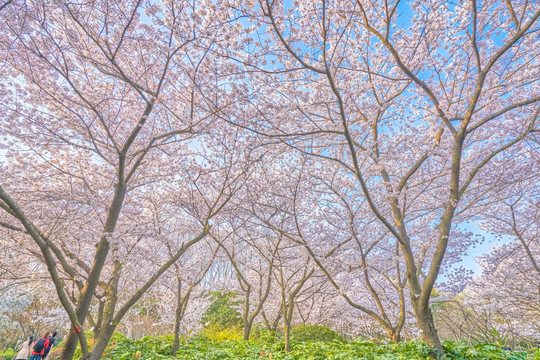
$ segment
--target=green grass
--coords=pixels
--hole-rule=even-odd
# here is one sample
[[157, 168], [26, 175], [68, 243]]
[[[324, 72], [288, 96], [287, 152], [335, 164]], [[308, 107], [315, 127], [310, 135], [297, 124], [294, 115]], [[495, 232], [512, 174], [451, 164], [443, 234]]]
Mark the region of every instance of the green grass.
[[[230, 340], [219, 342], [210, 341], [202, 337], [195, 338], [188, 343], [181, 344], [179, 352], [175, 358], [171, 356], [171, 337], [164, 337], [156, 338], [146, 337], [139, 340], [120, 339], [108, 348], [103, 359], [118, 360], [138, 359], [151, 360], [157, 359], [208, 360], [235, 359], [240, 360], [262, 359], [283, 360], [351, 360], [356, 359], [360, 360], [383, 359], [402, 360], [429, 359], [430, 349], [420, 341], [412, 341], [395, 344], [376, 344], [370, 341], [360, 340], [353, 341], [313, 342], [292, 342], [292, 350], [289, 354], [283, 351], [284, 345], [282, 340], [274, 337], [273, 339], [267, 337], [248, 342], [240, 340]], [[472, 348], [460, 343], [445, 342], [444, 347], [447, 354], [445, 359], [466, 360], [488, 359], [497, 360], [516, 360], [535, 359], [540, 360], [540, 351], [534, 349], [530, 352], [518, 351], [511, 352], [502, 350], [499, 346], [491, 344], [478, 344]]]
[[[391, 360], [428, 360], [431, 350], [420, 341], [411, 341], [399, 343], [377, 344], [371, 341], [359, 339], [354, 341], [347, 341], [340, 339], [325, 342], [319, 341], [291, 341], [292, 349], [291, 353], [285, 353], [283, 341], [280, 337], [262, 331], [254, 341], [247, 342], [240, 340], [212, 341], [203, 335], [199, 335], [187, 342], [183, 342], [176, 357], [171, 357], [172, 345], [172, 336], [156, 337], [147, 337], [137, 340], [131, 340], [120, 334], [115, 334], [102, 359], [117, 360], [131, 360], [135, 359], [146, 360], [172, 359], [189, 360], [255, 360], [370, 360], [374, 359]], [[503, 351], [500, 346], [492, 344], [478, 344], [471, 347], [459, 342], [445, 342], [443, 346], [446, 352], [445, 360], [540, 360], [540, 350], [533, 349], [528, 352], [522, 351]], [[5, 360], [10, 360], [15, 354], [11, 350]], [[0, 350], [0, 359], [3, 357]]]

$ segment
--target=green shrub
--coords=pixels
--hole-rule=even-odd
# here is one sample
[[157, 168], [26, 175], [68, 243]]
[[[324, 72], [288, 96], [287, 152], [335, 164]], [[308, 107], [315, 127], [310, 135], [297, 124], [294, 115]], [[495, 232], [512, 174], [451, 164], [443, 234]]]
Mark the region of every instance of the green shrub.
[[0, 359], [5, 358], [3, 359], [10, 360], [16, 356], [18, 352], [11, 348], [8, 348], [0, 352]]
[[118, 342], [127, 340], [128, 339], [124, 334], [115, 331], [113, 334], [113, 336], [111, 338], [110, 343], [114, 342]]
[[265, 327], [259, 324], [255, 324], [251, 330], [250, 335], [250, 341], [261, 343], [275, 343], [282, 338], [274, 331], [269, 330]]
[[308, 341], [315, 342], [322, 342], [343, 341], [343, 337], [332, 330], [326, 327], [319, 325], [306, 325], [304, 326], [296, 327], [292, 329], [291, 334], [291, 339], [297, 342], [304, 342]]
[[225, 292], [218, 291], [214, 292], [210, 292], [208, 296], [209, 296], [212, 302], [208, 309], [206, 310], [201, 319], [201, 323], [206, 327], [210, 327], [214, 328], [218, 326], [222, 328], [222, 329], [232, 327], [238, 327], [242, 326], [242, 320], [240, 314], [236, 308], [238, 306], [243, 302], [236, 300], [235, 301], [236, 293], [232, 292]]
[[528, 354], [524, 351], [511, 351], [503, 350], [501, 346], [494, 344], [477, 344], [473, 347], [469, 346], [462, 342], [451, 342], [445, 341], [443, 343], [443, 347], [448, 357], [452, 359], [465, 359], [470, 360], [493, 359], [499, 359], [520, 360], [528, 359]]

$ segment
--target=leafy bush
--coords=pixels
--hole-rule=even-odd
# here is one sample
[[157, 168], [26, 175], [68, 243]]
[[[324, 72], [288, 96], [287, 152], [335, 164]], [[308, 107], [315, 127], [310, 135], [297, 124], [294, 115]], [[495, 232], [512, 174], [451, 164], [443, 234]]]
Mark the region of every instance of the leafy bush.
[[304, 342], [308, 341], [317, 342], [315, 341], [323, 342], [342, 341], [343, 337], [332, 330], [326, 327], [319, 325], [307, 325], [303, 326], [292, 328], [291, 335], [292, 340], [299, 342]]
[[[503, 350], [501, 346], [490, 344], [478, 344], [473, 347], [470, 347], [461, 342], [444, 342], [443, 347], [449, 358], [472, 360], [491, 359], [502, 359], [515, 360], [528, 359], [528, 353], [524, 351], [513, 351]], [[540, 354], [537, 350], [536, 350], [536, 360]]]
[[236, 308], [238, 306], [243, 302], [236, 300], [235, 301], [236, 293], [232, 292], [226, 292], [216, 291], [208, 294], [212, 302], [208, 309], [206, 310], [201, 319], [201, 323], [206, 327], [213, 327], [211, 328], [219, 327], [223, 328], [234, 327], [240, 327], [242, 324], [242, 320], [240, 314]]
[[[114, 343], [127, 340], [129, 339], [123, 334], [115, 331], [113, 334], [113, 336], [111, 338], [110, 343]], [[144, 337], [147, 338], [149, 337]]]
[[265, 327], [257, 323], [252, 329], [250, 333], [250, 341], [261, 343], [275, 343], [281, 339], [276, 332], [269, 330]]
[[160, 338], [146, 337], [136, 340], [130, 340], [125, 337], [118, 337], [115, 344], [107, 347], [103, 355], [103, 359], [119, 360], [134, 359], [173, 359], [171, 356], [172, 346], [171, 342]]
[[8, 348], [0, 352], [0, 359], [10, 360], [16, 356], [18, 352], [11, 348]]

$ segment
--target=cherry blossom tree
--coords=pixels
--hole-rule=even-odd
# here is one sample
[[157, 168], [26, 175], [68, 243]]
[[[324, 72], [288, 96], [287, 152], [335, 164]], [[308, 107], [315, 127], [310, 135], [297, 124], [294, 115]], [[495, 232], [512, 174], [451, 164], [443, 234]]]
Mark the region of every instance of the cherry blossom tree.
[[217, 247], [206, 260], [202, 261], [200, 253], [204, 253], [201, 249], [197, 249], [198, 256], [190, 256], [184, 261], [178, 262], [174, 264], [176, 285], [176, 300], [174, 324], [173, 332], [174, 336], [172, 348], [172, 355], [175, 356], [178, 351], [180, 343], [180, 336], [181, 324], [186, 312], [190, 300], [196, 288], [204, 279], [213, 263], [217, 250]]
[[[531, 286], [537, 286], [536, 294], [540, 294], [540, 242], [540, 199], [538, 195], [540, 191], [538, 172], [538, 156], [535, 156], [532, 163], [523, 163], [522, 176], [515, 180], [517, 173], [513, 174], [514, 178], [506, 180], [510, 183], [507, 188], [500, 191], [497, 198], [500, 202], [495, 202], [484, 215], [485, 222], [484, 227], [494, 235], [500, 237], [509, 237], [510, 241], [497, 247], [484, 259], [487, 267], [502, 273], [504, 268], [513, 273], [517, 272], [523, 275], [519, 277]], [[523, 291], [524, 294], [533, 295], [528, 291]], [[502, 278], [515, 278], [507, 275]], [[532, 301], [534, 299], [527, 299], [525, 303]]]
[[[369, 206], [370, 217], [378, 221], [398, 242], [405, 265], [411, 305], [424, 340], [439, 352], [443, 352], [430, 309], [430, 299], [449, 247], [460, 245], [452, 239], [452, 227], [467, 216], [467, 210], [487, 194], [488, 185], [482, 179], [487, 164], [538, 130], [538, 69], [536, 64], [535, 39], [540, 12], [527, 2], [467, 2], [459, 5], [414, 1], [410, 3], [367, 1], [296, 1], [292, 6], [283, 2], [267, 0], [254, 5], [250, 1], [240, 9], [252, 17], [252, 23], [246, 26], [245, 51], [237, 56], [239, 61], [249, 64], [257, 74], [253, 74], [244, 88], [243, 117], [227, 120], [317, 159], [324, 159], [326, 164], [348, 171]], [[413, 228], [424, 223], [425, 231], [414, 234]], [[420, 250], [427, 245], [429, 252]]]
[[[259, 177], [268, 179], [276, 185], [272, 187], [272, 198], [287, 198], [287, 202], [274, 201], [265, 203], [258, 199], [259, 206], [266, 206], [265, 212], [258, 209], [254, 211], [263, 223], [282, 237], [302, 247], [328, 279], [328, 284], [336, 290], [350, 306], [371, 316], [386, 330], [393, 341], [399, 341], [401, 328], [404, 326], [407, 307], [404, 296], [406, 280], [402, 269], [404, 265], [399, 263], [399, 248], [395, 242], [383, 242], [387, 234], [375, 225], [365, 222], [361, 215], [361, 207], [366, 206], [360, 198], [356, 198], [352, 189], [345, 189], [346, 179], [340, 178], [340, 174], [334, 174], [331, 180], [326, 182], [315, 169], [306, 170], [307, 166], [304, 162], [301, 166], [287, 168], [273, 180], [271, 172], [265, 172]], [[264, 212], [272, 216], [260, 217]], [[284, 221], [290, 223], [288, 227], [284, 225]], [[395, 261], [387, 261], [389, 257]]]
[[540, 236], [539, 179], [537, 138], [533, 138], [527, 143], [523, 143], [519, 151], [509, 155], [503, 160], [506, 166], [501, 166], [493, 170], [493, 176], [501, 178], [505, 185], [494, 194], [482, 215], [484, 228], [501, 242], [480, 260], [484, 272], [467, 287], [467, 308], [476, 313], [480, 320], [476, 330], [485, 341], [504, 339], [508, 342], [521, 341], [533, 342], [537, 341], [539, 301], [540, 287], [539, 256], [540, 246], [539, 242]]
[[290, 345], [290, 337], [292, 326], [293, 317], [296, 305], [311, 287], [316, 285], [310, 282], [315, 272], [315, 268], [311, 262], [309, 257], [306, 257], [304, 266], [300, 267], [294, 266], [288, 266], [288, 264], [293, 258], [296, 263], [296, 256], [290, 247], [284, 251], [280, 252], [277, 256], [276, 270], [274, 274], [275, 280], [279, 285], [281, 292], [281, 298], [283, 318], [283, 333], [285, 344], [285, 351], [289, 352], [291, 348]]
[[[143, 2], [96, 1], [91, 3], [67, 4], [40, 2], [31, 3], [15, 2], [3, 9], [2, 43], [4, 66], [11, 79], [2, 83], [2, 137], [7, 145], [7, 163], [2, 171], [0, 197], [9, 230], [29, 236], [39, 247], [60, 299], [80, 339], [83, 355], [87, 356], [83, 325], [96, 293], [106, 295], [100, 337], [89, 358], [99, 358], [120, 319], [144, 293], [187, 249], [205, 236], [210, 228], [210, 219], [220, 211], [236, 190], [237, 170], [222, 162], [219, 169], [206, 169], [211, 163], [193, 141], [194, 136], [208, 130], [216, 112], [205, 105], [207, 93], [220, 98], [220, 109], [226, 108], [228, 96], [218, 97], [222, 91], [217, 57], [208, 56], [226, 24], [222, 26], [223, 17], [201, 15], [219, 13], [217, 5], [171, 1], [161, 5]], [[167, 218], [160, 225], [168, 227], [167, 241], [176, 241], [173, 256], [167, 259], [137, 289], [114, 314], [121, 274], [144, 269], [125, 269], [121, 257], [132, 256], [147, 243], [153, 231], [159, 231], [146, 217], [145, 210], [152, 202], [158, 212], [170, 201], [165, 196], [166, 190], [174, 197], [178, 193], [176, 205], [165, 209], [180, 214], [174, 219]], [[68, 274], [79, 292], [70, 298], [64, 286], [61, 272]], [[63, 359], [71, 359], [77, 341], [72, 334], [66, 343]], [[218, 178], [227, 180], [208, 184]], [[173, 189], [166, 189], [165, 182]]]
[[242, 318], [243, 326], [243, 336], [244, 340], [249, 341], [250, 334], [255, 320], [262, 310], [264, 305], [270, 294], [274, 268], [274, 263], [280, 242], [278, 241], [269, 247], [268, 242], [254, 236], [251, 231], [251, 227], [247, 227], [248, 231], [243, 231], [240, 229], [235, 229], [230, 233], [224, 236], [223, 241], [213, 234], [212, 237], [220, 246], [233, 268], [235, 273], [238, 284], [238, 293], [244, 297], [243, 304]]

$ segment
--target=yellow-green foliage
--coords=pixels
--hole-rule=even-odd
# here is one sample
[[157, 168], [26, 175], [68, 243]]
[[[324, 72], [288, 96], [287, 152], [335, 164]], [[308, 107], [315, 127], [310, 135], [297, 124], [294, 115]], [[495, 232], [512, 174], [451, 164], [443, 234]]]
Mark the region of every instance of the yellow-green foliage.
[[14, 349], [10, 348], [0, 351], [0, 360], [4, 359], [9, 360], [10, 360], [17, 355], [17, 353]]
[[204, 329], [202, 333], [208, 340], [215, 342], [221, 342], [229, 340], [239, 340], [243, 338], [242, 332], [240, 327], [224, 327], [217, 325], [209, 326]]

